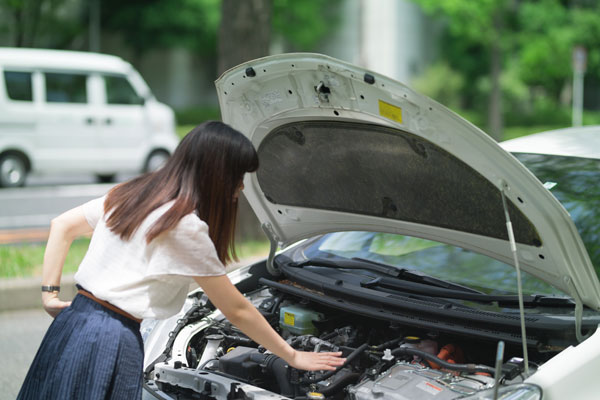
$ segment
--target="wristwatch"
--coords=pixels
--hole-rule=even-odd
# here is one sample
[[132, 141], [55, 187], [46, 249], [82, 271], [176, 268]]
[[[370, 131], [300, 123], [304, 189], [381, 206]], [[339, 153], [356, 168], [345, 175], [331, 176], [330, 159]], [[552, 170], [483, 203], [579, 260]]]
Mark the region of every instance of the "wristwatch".
[[60, 286], [41, 286], [41, 291], [44, 292], [60, 292]]

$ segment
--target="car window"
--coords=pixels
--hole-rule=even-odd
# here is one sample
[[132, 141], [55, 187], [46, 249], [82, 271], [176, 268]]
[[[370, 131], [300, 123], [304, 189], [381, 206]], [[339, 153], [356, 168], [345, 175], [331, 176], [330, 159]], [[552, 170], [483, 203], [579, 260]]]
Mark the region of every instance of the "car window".
[[536, 154], [519, 153], [515, 155], [524, 165], [532, 171], [541, 182], [561, 203], [569, 213], [578, 231], [598, 275], [600, 274], [600, 160], [583, 158]]
[[[325, 235], [303, 253], [308, 257], [327, 257], [362, 258], [406, 269], [420, 271], [426, 274], [473, 288], [491, 294], [512, 294], [517, 292], [517, 280], [515, 268], [490, 257], [458, 247], [419, 238], [394, 234], [371, 232], [338, 232]], [[528, 294], [565, 295], [561, 291], [529, 274], [522, 272], [523, 293]]]
[[104, 76], [107, 104], [134, 105], [139, 105], [143, 104], [143, 99], [139, 96], [126, 78], [121, 76]]
[[46, 93], [46, 101], [53, 103], [87, 103], [87, 91], [86, 86], [87, 76], [83, 74], [65, 73], [49, 73], [45, 73]]
[[33, 101], [32, 88], [32, 73], [28, 72], [4, 71], [4, 76], [8, 98], [12, 100], [25, 101]]

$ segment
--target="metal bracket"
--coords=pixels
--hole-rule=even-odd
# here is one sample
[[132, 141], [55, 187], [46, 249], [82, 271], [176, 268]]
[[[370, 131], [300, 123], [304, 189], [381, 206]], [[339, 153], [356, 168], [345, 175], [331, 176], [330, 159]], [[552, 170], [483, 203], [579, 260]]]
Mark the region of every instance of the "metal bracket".
[[279, 246], [279, 239], [273, 230], [272, 225], [267, 222], [260, 225], [266, 235], [270, 243], [270, 248], [266, 266], [269, 273], [274, 276], [278, 276], [281, 275], [281, 271], [274, 265], [274, 257], [277, 250]]
[[318, 97], [321, 102], [329, 103], [329, 96], [331, 93], [331, 91], [329, 87], [327, 87], [323, 81], [320, 81], [318, 85], [316, 87], [315, 85], [315, 90], [317, 93]]

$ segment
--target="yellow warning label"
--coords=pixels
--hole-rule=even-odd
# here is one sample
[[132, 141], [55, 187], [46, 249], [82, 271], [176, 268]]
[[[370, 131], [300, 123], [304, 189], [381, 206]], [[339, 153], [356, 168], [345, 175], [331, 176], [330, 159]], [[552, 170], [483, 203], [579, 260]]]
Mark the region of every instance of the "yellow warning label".
[[388, 103], [381, 100], [379, 100], [379, 111], [380, 115], [384, 117], [399, 123], [402, 123], [402, 110], [401, 108]]
[[288, 325], [293, 326], [295, 325], [295, 318], [294, 314], [286, 312], [284, 312], [284, 323]]

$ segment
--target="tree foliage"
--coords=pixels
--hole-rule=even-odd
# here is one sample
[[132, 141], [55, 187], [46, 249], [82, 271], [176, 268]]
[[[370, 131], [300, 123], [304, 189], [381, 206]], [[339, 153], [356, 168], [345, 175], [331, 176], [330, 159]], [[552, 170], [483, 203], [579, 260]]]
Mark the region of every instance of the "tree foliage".
[[493, 20], [495, 16], [500, 16], [507, 13], [512, 2], [508, 0], [480, 0], [476, 1], [464, 0], [414, 0], [428, 13], [441, 15], [447, 18], [448, 28], [452, 34], [468, 40], [472, 42], [478, 42], [484, 44], [489, 44], [496, 39], [496, 32], [494, 28]]
[[339, 21], [339, 10], [340, 0], [273, 0], [273, 12], [272, 23], [273, 33], [282, 37], [290, 46], [292, 51], [314, 51], [315, 45], [336, 27]]
[[[504, 109], [503, 114], [512, 123], [523, 121], [533, 122], [536, 117], [541, 120], [556, 114], [564, 122], [570, 101], [569, 90], [572, 79], [572, 54], [574, 46], [581, 45], [587, 49], [588, 58], [586, 82], [600, 82], [600, 2], [593, 0], [432, 0], [412, 0], [422, 6], [427, 13], [437, 16], [445, 22], [447, 28], [443, 41], [441, 57], [448, 63], [450, 70], [461, 74], [471, 83], [464, 86], [462, 104], [468, 108], [477, 109], [481, 112], [482, 96], [490, 98], [492, 91], [493, 47], [497, 46], [503, 56], [498, 60], [501, 71], [498, 81], [503, 98]], [[600, 106], [600, 98], [594, 106]]]
[[572, 56], [573, 48], [578, 45], [584, 46], [588, 53], [588, 75], [600, 77], [600, 3], [596, 2], [584, 3], [576, 1], [542, 0], [536, 2], [528, 1], [519, 8], [519, 23], [522, 33], [520, 37], [519, 50], [520, 76], [528, 85], [543, 88], [551, 97], [558, 98], [562, 89], [570, 80], [572, 76]]
[[0, 0], [0, 30], [8, 39], [5, 44], [15, 47], [42, 47], [57, 48], [72, 47], [77, 48], [83, 45], [83, 41], [77, 40], [84, 28], [84, 23], [82, 19], [81, 5], [69, 8], [66, 0]]
[[216, 51], [216, 43], [217, 31], [220, 20], [220, 0], [102, 0], [102, 29], [120, 34], [124, 40], [136, 53], [141, 54], [147, 51], [159, 48], [186, 48], [198, 53], [214, 55]]

